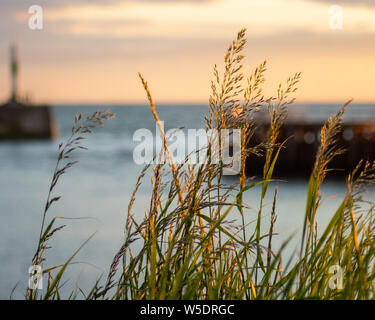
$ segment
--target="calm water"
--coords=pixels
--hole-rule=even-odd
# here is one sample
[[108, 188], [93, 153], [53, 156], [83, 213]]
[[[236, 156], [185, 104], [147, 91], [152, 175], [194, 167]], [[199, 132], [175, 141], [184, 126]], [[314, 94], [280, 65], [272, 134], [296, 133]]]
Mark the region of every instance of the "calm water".
[[[97, 230], [96, 235], [84, 248], [76, 258], [77, 263], [69, 268], [67, 290], [76, 284], [85, 289], [89, 287], [88, 283], [103, 274], [106, 276], [111, 260], [120, 246], [124, 233], [123, 227], [129, 198], [142, 167], [133, 163], [132, 152], [135, 145], [132, 139], [134, 131], [140, 128], [148, 128], [155, 132], [155, 127], [148, 107], [139, 106], [111, 107], [117, 118], [108, 122], [86, 141], [89, 151], [78, 152], [74, 157], [80, 162], [63, 176], [55, 192], [63, 197], [50, 211], [49, 217], [58, 216], [83, 219], [60, 220], [58, 223], [68, 225], [65, 229], [58, 233], [51, 243], [53, 249], [49, 250], [44, 268], [65, 262], [79, 245]], [[69, 107], [54, 107], [55, 114], [60, 130], [61, 138], [53, 142], [0, 142], [0, 265], [0, 299], [7, 299], [16, 283], [14, 298], [22, 298], [27, 284], [27, 274], [33, 254], [36, 248], [43, 208], [52, 174], [56, 161], [58, 143], [70, 134], [71, 126], [76, 112], [83, 112], [86, 116], [99, 108], [89, 106]], [[296, 231], [300, 230], [303, 220], [307, 182], [303, 179], [275, 183], [279, 188], [277, 211], [278, 217], [276, 228], [278, 244]], [[203, 116], [206, 112], [206, 106], [162, 106], [159, 111], [166, 128], [204, 128]], [[326, 223], [335, 207], [343, 197], [345, 190], [344, 182], [337, 181], [328, 183], [323, 186], [323, 203], [317, 218], [322, 224]], [[149, 180], [146, 181], [138, 196], [134, 212], [141, 217], [147, 207], [150, 196]], [[258, 207], [259, 191], [246, 194], [246, 200], [254, 209], [249, 212], [249, 221], [255, 217]], [[264, 212], [269, 215], [273, 191], [271, 187]], [[292, 252], [299, 239], [298, 236], [288, 250]]]

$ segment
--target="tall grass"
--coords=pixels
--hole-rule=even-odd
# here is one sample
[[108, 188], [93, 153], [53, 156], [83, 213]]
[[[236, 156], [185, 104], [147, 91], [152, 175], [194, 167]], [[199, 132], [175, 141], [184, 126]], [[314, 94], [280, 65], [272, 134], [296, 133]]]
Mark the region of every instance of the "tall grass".
[[[275, 192], [268, 232], [262, 234], [264, 203], [278, 158], [284, 147], [284, 143], [278, 143], [280, 130], [287, 115], [287, 105], [294, 102], [293, 94], [302, 74], [298, 73], [288, 79], [285, 85], [280, 85], [275, 97], [265, 97], [262, 88], [266, 66], [266, 61], [257, 67], [246, 79], [242, 72], [243, 49], [246, 44], [245, 30], [241, 30], [229, 47], [224, 59], [224, 69], [221, 74], [218, 67], [214, 66], [214, 79], [211, 84], [208, 115], [205, 119], [206, 129], [241, 129], [241, 166], [238, 181], [230, 186], [223, 179], [224, 162], [214, 163], [211, 148], [207, 148], [207, 161], [202, 164], [192, 164], [187, 160], [181, 164], [176, 164], [168, 146], [168, 140], [160, 126], [163, 144], [159, 157], [166, 160], [145, 166], [140, 175], [128, 206], [124, 241], [111, 263], [105, 282], [97, 281], [90, 292], [83, 294], [84, 299], [304, 299], [308, 298], [329, 299], [368, 299], [374, 297], [374, 227], [373, 204], [364, 212], [362, 195], [365, 189], [375, 181], [375, 163], [362, 161], [346, 179], [347, 191], [345, 198], [322, 233], [318, 235], [316, 215], [320, 202], [320, 188], [326, 176], [331, 160], [344, 151], [337, 147], [336, 138], [341, 129], [341, 122], [346, 105], [321, 128], [320, 146], [307, 188], [306, 214], [301, 213], [303, 231], [299, 256], [284, 263], [283, 251], [290, 239], [286, 240], [276, 253], [273, 248], [274, 227], [277, 222], [277, 188]], [[27, 297], [31, 299], [57, 299], [61, 297], [59, 290], [63, 274], [77, 252], [64, 265], [44, 270], [49, 280], [45, 295], [41, 296], [36, 290], [29, 290]], [[43, 219], [39, 242], [32, 264], [41, 264], [50, 239], [61, 227], [54, 228], [55, 218], [45, 227], [46, 213], [51, 204], [59, 199], [49, 195]], [[143, 219], [132, 209], [140, 187], [148, 171], [152, 174], [152, 190], [149, 207]], [[257, 126], [256, 113], [262, 109], [268, 110], [271, 119], [266, 141], [255, 147], [248, 147]], [[61, 152], [51, 185], [50, 194], [59, 177], [71, 164], [59, 169], [60, 161], [73, 151], [71, 146], [80, 141], [74, 135], [90, 127], [84, 125], [77, 130], [78, 117], [70, 139]], [[264, 165], [260, 180], [253, 180], [246, 177], [245, 165], [247, 157], [252, 153], [264, 157]], [[261, 186], [258, 204], [250, 204], [258, 209], [256, 215], [244, 201], [244, 192], [254, 192], [256, 186]], [[156, 123], [160, 124], [156, 107], [146, 80], [139, 75], [149, 101], [152, 115]], [[332, 266], [340, 265], [343, 271], [342, 287], [332, 288]], [[97, 123], [112, 116], [108, 112], [89, 118]]]

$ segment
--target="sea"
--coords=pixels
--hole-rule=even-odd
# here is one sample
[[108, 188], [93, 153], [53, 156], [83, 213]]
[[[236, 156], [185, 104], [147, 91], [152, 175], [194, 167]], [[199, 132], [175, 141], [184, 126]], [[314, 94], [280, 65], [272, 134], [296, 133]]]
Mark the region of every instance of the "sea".
[[[61, 293], [66, 299], [74, 288], [80, 288], [87, 293], [98, 278], [106, 279], [112, 259], [123, 242], [128, 203], [143, 165], [134, 163], [133, 150], [139, 143], [132, 138], [138, 129], [146, 129], [156, 134], [155, 124], [149, 107], [145, 105], [110, 105], [90, 106], [84, 105], [68, 106], [58, 105], [53, 107], [53, 114], [59, 129], [60, 137], [53, 141], [0, 141], [0, 299], [24, 299], [29, 277], [29, 269], [37, 246], [44, 207], [58, 155], [58, 145], [69, 138], [76, 113], [87, 116], [98, 110], [109, 110], [117, 116], [105, 122], [103, 126], [97, 128], [82, 143], [89, 150], [78, 150], [72, 153], [72, 160], [79, 161], [61, 177], [54, 191], [54, 196], [61, 196], [60, 200], [53, 204], [47, 215], [47, 222], [56, 217], [56, 226], [66, 225], [63, 229], [57, 232], [50, 242], [50, 248], [46, 251], [43, 269], [63, 264], [90, 236], [95, 234], [80, 251], [61, 282]], [[274, 188], [278, 188], [276, 208], [277, 219], [274, 229], [274, 240], [276, 250], [289, 236], [293, 237], [286, 252], [289, 256], [295, 253], [300, 243], [308, 181], [306, 177], [294, 177], [289, 179], [285, 178], [272, 182], [263, 209], [265, 222], [263, 227], [266, 232], [273, 202]], [[157, 110], [166, 130], [175, 128], [198, 129], [205, 127], [204, 117], [208, 109], [207, 105], [160, 105]], [[345, 180], [329, 181], [322, 186], [322, 201], [317, 216], [320, 232], [346, 194]], [[137, 219], [142, 219], [149, 206], [151, 195], [151, 176], [146, 176], [137, 195], [133, 211]], [[244, 197], [250, 208], [246, 213], [247, 222], [253, 221], [259, 209], [260, 188], [247, 191]], [[232, 183], [237, 177], [226, 177], [225, 183]], [[373, 198], [375, 190], [369, 190], [367, 196]], [[239, 215], [234, 214], [232, 219], [240, 219]], [[45, 289], [47, 280], [46, 275], [43, 279]], [[316, 105], [315, 111], [324, 105]], [[369, 105], [366, 110], [373, 111]]]

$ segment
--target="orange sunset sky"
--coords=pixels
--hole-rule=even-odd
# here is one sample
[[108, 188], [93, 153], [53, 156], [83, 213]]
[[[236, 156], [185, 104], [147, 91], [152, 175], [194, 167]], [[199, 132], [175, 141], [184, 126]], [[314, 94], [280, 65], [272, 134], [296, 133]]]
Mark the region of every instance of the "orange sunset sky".
[[[30, 1], [18, 0], [0, 0], [0, 100], [5, 100], [9, 95], [9, 44], [13, 41], [18, 42], [20, 61], [20, 92], [31, 96], [34, 100], [58, 104], [71, 103], [145, 103], [145, 95], [137, 75], [138, 70], [148, 79], [155, 101], [162, 103], [207, 103], [210, 90], [213, 64], [222, 65], [223, 57], [229, 43], [239, 29], [247, 27], [248, 44], [246, 50], [245, 71], [249, 72], [258, 64], [267, 58], [266, 92], [271, 93], [291, 74], [302, 71], [302, 79], [296, 102], [342, 102], [352, 98], [358, 103], [375, 101], [375, 0], [181, 0], [135, 0], [131, 1], [49, 0]], [[29, 6], [35, 4], [42, 6], [44, 19], [43, 30], [30, 30], [28, 26]], [[331, 5], [340, 5], [343, 11], [343, 28], [335, 30], [330, 29]]]

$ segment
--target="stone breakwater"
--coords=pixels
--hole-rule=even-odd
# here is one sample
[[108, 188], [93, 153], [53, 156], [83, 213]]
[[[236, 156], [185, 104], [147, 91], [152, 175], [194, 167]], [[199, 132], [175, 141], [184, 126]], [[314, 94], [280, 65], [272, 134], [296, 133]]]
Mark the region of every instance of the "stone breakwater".
[[27, 105], [17, 102], [12, 101], [0, 106], [0, 139], [53, 139], [58, 137], [58, 131], [57, 126], [54, 120], [52, 111], [50, 107], [45, 105], [35, 106], [37, 105]]

